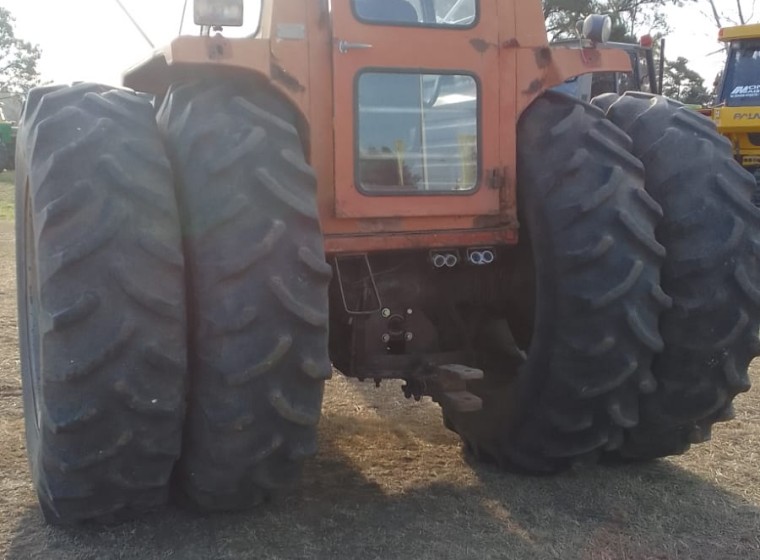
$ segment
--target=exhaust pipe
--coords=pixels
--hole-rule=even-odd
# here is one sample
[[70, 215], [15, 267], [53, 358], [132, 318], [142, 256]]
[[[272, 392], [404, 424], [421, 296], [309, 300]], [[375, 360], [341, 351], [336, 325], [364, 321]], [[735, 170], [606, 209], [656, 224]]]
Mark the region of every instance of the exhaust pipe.
[[443, 254], [437, 253], [432, 256], [432, 263], [435, 268], [440, 269], [447, 266], [447, 258]]
[[469, 259], [471, 264], [475, 265], [479, 265], [483, 264], [483, 253], [479, 251], [472, 251], [469, 255]]
[[453, 268], [458, 264], [458, 260], [459, 260], [457, 255], [453, 253], [450, 253], [446, 255], [445, 259], [445, 263], [448, 268]]
[[467, 261], [473, 265], [478, 266], [491, 265], [495, 260], [495, 254], [493, 250], [489, 248], [482, 248], [480, 249], [469, 249], [467, 252]]

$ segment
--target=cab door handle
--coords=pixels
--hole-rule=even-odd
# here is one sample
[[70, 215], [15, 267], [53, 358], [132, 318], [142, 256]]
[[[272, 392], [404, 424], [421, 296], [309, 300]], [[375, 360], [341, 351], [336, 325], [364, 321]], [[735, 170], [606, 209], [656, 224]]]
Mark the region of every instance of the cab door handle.
[[338, 49], [340, 53], [345, 54], [350, 50], [365, 49], [369, 49], [373, 48], [373, 45], [364, 43], [355, 43], [343, 40], [338, 40]]

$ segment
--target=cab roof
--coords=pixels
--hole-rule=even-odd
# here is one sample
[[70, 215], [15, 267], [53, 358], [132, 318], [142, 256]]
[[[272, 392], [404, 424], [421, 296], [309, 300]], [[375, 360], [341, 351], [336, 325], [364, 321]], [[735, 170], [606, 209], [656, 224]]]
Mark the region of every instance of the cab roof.
[[760, 39], [760, 24], [751, 24], [725, 28], [720, 29], [719, 34], [719, 40], [726, 42], [745, 39]]

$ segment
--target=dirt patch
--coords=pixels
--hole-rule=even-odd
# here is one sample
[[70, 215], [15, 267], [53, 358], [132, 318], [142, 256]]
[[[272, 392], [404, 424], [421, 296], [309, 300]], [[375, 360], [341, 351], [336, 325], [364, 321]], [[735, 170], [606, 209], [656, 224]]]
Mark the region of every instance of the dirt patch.
[[473, 465], [462, 455], [457, 438], [442, 427], [438, 408], [430, 402], [415, 404], [404, 399], [397, 383], [386, 383], [379, 389], [339, 377], [329, 383], [320, 435], [322, 452], [308, 466], [301, 486], [251, 514], [200, 516], [170, 508], [139, 520], [114, 527], [50, 528], [43, 524], [29, 479], [24, 447], [17, 350], [12, 223], [0, 220], [0, 557], [10, 560], [168, 559], [197, 560], [228, 559], [425, 559], [699, 560], [760, 558], [760, 397], [753, 392], [738, 399], [738, 420], [716, 428], [713, 441], [680, 458], [639, 465], [600, 467], [542, 479], [503, 474], [489, 467]]

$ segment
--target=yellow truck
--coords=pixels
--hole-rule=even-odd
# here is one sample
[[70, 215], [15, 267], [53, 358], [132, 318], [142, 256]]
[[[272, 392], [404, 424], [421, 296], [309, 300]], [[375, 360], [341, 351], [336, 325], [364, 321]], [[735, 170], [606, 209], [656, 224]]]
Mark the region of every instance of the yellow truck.
[[[735, 150], [737, 160], [760, 181], [760, 23], [720, 29], [719, 40], [728, 44], [728, 54], [722, 80], [718, 93], [717, 106], [711, 110], [711, 115], [721, 133], [731, 140]], [[755, 192], [755, 203], [760, 205], [760, 192]]]

